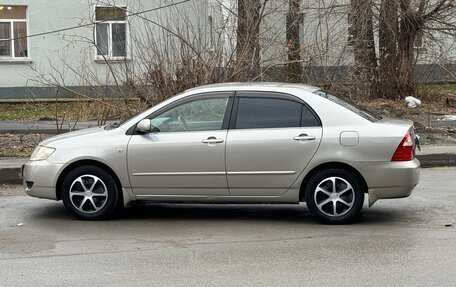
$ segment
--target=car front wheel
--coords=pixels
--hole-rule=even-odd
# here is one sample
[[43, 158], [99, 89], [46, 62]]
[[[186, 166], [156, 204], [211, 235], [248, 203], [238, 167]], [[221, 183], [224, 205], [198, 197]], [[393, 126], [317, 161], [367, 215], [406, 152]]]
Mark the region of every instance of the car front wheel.
[[306, 203], [312, 215], [321, 222], [331, 224], [342, 224], [352, 222], [359, 213], [362, 208], [364, 201], [364, 191], [361, 183], [357, 176], [345, 170], [339, 169], [329, 169], [318, 172], [309, 179], [305, 192], [306, 199]]
[[116, 207], [119, 199], [119, 194], [117, 185], [113, 177], [101, 168], [96, 166], [80, 166], [69, 172], [62, 184], [62, 200], [67, 210], [78, 219], [93, 220], [106, 219], [112, 214]]

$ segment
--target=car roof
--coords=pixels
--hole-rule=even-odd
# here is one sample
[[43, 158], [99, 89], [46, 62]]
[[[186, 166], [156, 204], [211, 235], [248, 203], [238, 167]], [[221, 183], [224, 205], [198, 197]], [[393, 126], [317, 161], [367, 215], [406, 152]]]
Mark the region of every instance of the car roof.
[[320, 88], [308, 85], [302, 84], [287, 83], [275, 82], [233, 82], [229, 83], [222, 83], [206, 85], [193, 88], [186, 91], [191, 93], [198, 92], [226, 91], [243, 90], [268, 90], [272, 91], [285, 90], [298, 89], [303, 90], [307, 92], [314, 92], [320, 90]]

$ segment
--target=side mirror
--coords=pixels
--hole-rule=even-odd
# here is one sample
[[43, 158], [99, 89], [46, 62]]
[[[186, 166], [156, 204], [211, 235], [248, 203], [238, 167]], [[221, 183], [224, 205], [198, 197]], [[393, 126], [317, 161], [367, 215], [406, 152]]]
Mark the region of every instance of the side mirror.
[[145, 134], [146, 133], [150, 132], [151, 128], [151, 124], [149, 119], [143, 119], [137, 124], [136, 129], [137, 132]]

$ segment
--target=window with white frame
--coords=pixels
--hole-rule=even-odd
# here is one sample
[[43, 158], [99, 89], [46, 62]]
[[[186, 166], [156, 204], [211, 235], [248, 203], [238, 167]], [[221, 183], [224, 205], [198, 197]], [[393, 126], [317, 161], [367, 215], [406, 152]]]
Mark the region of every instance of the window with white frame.
[[127, 16], [127, 9], [124, 7], [95, 7], [96, 35], [96, 51], [97, 59], [107, 59], [114, 60], [118, 59], [120, 60], [128, 58], [128, 49], [127, 36], [128, 30], [126, 18]]
[[27, 21], [27, 6], [5, 5], [0, 4], [0, 59], [21, 59], [29, 57], [28, 56]]

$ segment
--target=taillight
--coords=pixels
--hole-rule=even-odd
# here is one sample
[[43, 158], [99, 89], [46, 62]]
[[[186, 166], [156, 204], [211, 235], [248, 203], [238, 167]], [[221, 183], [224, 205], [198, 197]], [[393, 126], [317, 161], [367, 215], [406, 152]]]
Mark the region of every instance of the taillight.
[[408, 133], [402, 140], [392, 157], [391, 161], [408, 161], [413, 160], [415, 155], [414, 150], [414, 142], [410, 134]]

